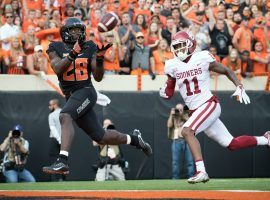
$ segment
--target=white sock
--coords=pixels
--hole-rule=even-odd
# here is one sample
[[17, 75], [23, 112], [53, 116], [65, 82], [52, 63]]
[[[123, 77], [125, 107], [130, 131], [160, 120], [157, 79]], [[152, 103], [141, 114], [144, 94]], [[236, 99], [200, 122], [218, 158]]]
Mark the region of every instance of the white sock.
[[60, 153], [62, 155], [64, 155], [68, 157], [69, 154], [70, 153], [64, 150], [61, 150]]
[[127, 144], [130, 144], [131, 143], [131, 139], [130, 135], [126, 135], [127, 137]]
[[196, 167], [196, 171], [199, 172], [199, 171], [202, 172], [206, 172], [203, 160], [199, 160], [195, 162]]
[[257, 141], [257, 145], [267, 145], [268, 143], [268, 139], [266, 137], [262, 136], [255, 136], [255, 138]]

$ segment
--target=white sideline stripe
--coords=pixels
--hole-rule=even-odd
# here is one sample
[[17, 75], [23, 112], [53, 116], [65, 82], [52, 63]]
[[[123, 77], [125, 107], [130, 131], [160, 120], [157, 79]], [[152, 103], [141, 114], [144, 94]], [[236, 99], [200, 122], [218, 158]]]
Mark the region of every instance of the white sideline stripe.
[[204, 191], [209, 192], [213, 191], [214, 192], [220, 191], [221, 192], [257, 192], [263, 192], [270, 193], [270, 191], [260, 190], [1, 190], [0, 188], [0, 192], [36, 192], [145, 192], [149, 191], [154, 192], [164, 192], [179, 191], [183, 191], [183, 192], [187, 191], [198, 192], [198, 191], [202, 192]]

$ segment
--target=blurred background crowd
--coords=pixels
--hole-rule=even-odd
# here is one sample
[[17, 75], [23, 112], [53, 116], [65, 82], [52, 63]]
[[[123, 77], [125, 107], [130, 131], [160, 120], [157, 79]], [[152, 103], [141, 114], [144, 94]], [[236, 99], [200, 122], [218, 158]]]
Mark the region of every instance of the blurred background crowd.
[[[54, 74], [47, 57], [46, 50], [51, 40], [60, 40], [59, 28], [65, 18], [74, 17], [81, 19], [86, 26], [87, 38], [93, 40], [98, 44], [114, 43], [112, 47], [106, 52], [104, 65], [106, 74], [137, 74], [139, 67], [143, 74], [150, 74], [153, 79], [155, 75], [162, 75], [165, 61], [174, 57], [170, 50], [171, 36], [179, 30], [188, 30], [193, 33], [197, 41], [198, 50], [208, 50], [221, 62], [226, 66], [232, 68], [239, 76], [248, 77], [267, 74], [269, 70], [270, 54], [269, 38], [270, 34], [270, 1], [266, 0], [138, 0], [0, 0], [0, 74], [27, 74], [42, 75], [42, 72], [49, 75]], [[103, 14], [110, 11], [115, 12], [119, 17], [119, 23], [113, 31], [102, 33], [98, 32], [97, 25]]]

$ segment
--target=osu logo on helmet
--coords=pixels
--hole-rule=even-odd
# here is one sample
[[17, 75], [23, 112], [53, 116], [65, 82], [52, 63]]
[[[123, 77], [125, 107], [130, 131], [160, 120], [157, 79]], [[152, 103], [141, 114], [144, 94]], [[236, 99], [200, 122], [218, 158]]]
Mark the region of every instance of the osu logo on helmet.
[[196, 48], [196, 41], [192, 34], [190, 32], [190, 34], [184, 31], [178, 31], [172, 38], [171, 47], [171, 51], [182, 61], [184, 61], [186, 58], [194, 53]]
[[[61, 27], [60, 32], [61, 37], [63, 41], [63, 42], [71, 44], [75, 44], [78, 39], [80, 43], [85, 41], [86, 37], [86, 28], [84, 24], [82, 23], [80, 19], [73, 17], [69, 17], [71, 18], [67, 18], [64, 22], [64, 25]], [[81, 32], [79, 37], [70, 33], [70, 30], [74, 28], [78, 28], [81, 29]]]

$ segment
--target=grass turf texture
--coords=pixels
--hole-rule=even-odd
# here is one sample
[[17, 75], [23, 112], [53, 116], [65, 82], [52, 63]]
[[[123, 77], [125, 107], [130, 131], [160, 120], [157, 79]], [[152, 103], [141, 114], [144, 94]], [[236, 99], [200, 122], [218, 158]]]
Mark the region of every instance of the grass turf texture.
[[193, 185], [187, 183], [186, 180], [139, 180], [117, 181], [107, 181], [103, 182], [85, 181], [80, 181], [72, 182], [74, 181], [60, 182], [48, 182], [26, 183], [0, 183], [0, 190], [251, 190], [270, 191], [270, 178], [242, 178], [240, 179], [212, 179], [207, 183], [201, 183]]

